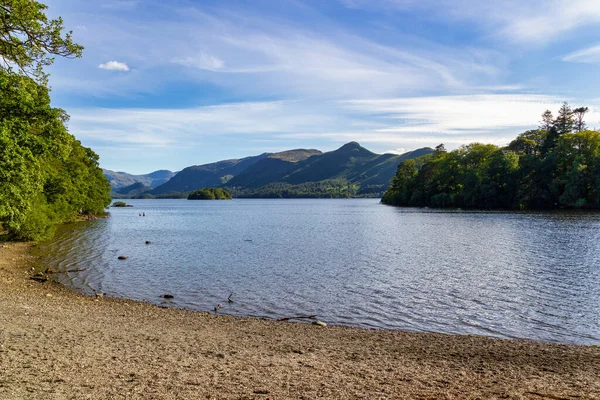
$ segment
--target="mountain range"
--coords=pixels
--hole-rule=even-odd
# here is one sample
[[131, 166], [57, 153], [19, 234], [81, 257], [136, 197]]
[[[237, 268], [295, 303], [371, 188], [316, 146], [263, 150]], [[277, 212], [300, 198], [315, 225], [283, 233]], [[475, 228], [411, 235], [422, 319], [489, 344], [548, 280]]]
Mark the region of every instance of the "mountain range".
[[103, 174], [109, 181], [113, 191], [134, 185], [139, 183], [150, 188], [154, 188], [163, 184], [172, 178], [177, 173], [167, 170], [159, 170], [143, 175], [134, 175], [119, 171], [119, 172], [103, 169]]
[[[226, 160], [208, 164], [187, 167], [175, 174], [169, 171], [158, 171], [145, 175], [131, 175], [121, 172], [110, 175], [111, 184], [118, 197], [166, 197], [175, 196], [205, 187], [225, 187], [238, 197], [287, 197], [280, 192], [284, 191], [292, 198], [300, 187], [303, 196], [310, 196], [318, 183], [319, 193], [314, 196], [380, 195], [386, 190], [390, 180], [395, 174], [399, 163], [404, 160], [419, 157], [433, 152], [432, 148], [423, 148], [400, 155], [390, 154], [376, 154], [366, 149], [356, 142], [350, 142], [333, 151], [323, 152], [313, 149], [297, 149], [276, 153], [265, 153], [255, 156]], [[157, 184], [161, 179], [166, 179], [163, 183]]]

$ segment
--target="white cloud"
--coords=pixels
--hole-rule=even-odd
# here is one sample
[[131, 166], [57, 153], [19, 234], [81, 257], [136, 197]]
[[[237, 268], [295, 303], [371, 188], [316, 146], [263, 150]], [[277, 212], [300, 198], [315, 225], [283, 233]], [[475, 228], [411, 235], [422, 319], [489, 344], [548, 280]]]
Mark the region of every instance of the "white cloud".
[[410, 134], [423, 134], [464, 135], [470, 132], [486, 135], [513, 130], [507, 137], [513, 137], [519, 133], [518, 129], [532, 128], [536, 126], [541, 115], [547, 108], [554, 111], [562, 104], [557, 98], [541, 95], [474, 95], [472, 96], [446, 96], [348, 101], [344, 104], [351, 109], [369, 115], [374, 118], [388, 121], [388, 126], [377, 131], [381, 133]]
[[567, 62], [582, 63], [587, 63], [596, 64], [600, 63], [600, 44], [580, 50], [576, 51], [564, 56], [562, 60]]
[[122, 62], [114, 61], [110, 61], [99, 65], [97, 66], [101, 69], [119, 71], [125, 71], [125, 72], [130, 70], [127, 64]]
[[[377, 99], [342, 101], [288, 101], [235, 103], [183, 109], [71, 109], [70, 131], [83, 139], [151, 147], [171, 147], [176, 145], [195, 144], [213, 137], [223, 141], [227, 136], [239, 142], [267, 141], [284, 144], [291, 139], [308, 141], [304, 146], [315, 146], [314, 142], [338, 144], [353, 140], [377, 145], [374, 150], [381, 152], [391, 149], [400, 152], [427, 145], [443, 143], [453, 147], [476, 141], [500, 144], [506, 144], [523, 131], [537, 127], [541, 114], [547, 109], [556, 112], [563, 99], [540, 95], [472, 95]], [[600, 122], [599, 108], [590, 105], [590, 111], [586, 117], [589, 126], [598, 126]]]
[[404, 148], [398, 148], [396, 149], [392, 149], [383, 151], [383, 154], [393, 154], [400, 155], [405, 153], [408, 151]]
[[194, 142], [203, 137], [219, 135], [242, 135], [252, 138], [262, 138], [281, 133], [308, 132], [313, 133], [334, 128], [339, 125], [346, 126], [350, 123], [347, 116], [332, 115], [326, 110], [319, 110], [319, 106], [290, 101], [278, 102], [253, 102], [225, 104], [216, 106], [197, 107], [184, 109], [106, 109], [102, 108], [80, 109], [71, 109], [70, 130], [79, 137], [96, 140], [111, 141], [122, 143], [136, 143], [149, 146], [166, 146], [175, 142]]

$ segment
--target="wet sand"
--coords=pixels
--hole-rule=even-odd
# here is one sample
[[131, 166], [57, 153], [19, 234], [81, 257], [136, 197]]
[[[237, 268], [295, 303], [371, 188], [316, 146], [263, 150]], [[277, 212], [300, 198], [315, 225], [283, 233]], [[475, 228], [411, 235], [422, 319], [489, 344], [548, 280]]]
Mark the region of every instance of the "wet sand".
[[222, 316], [176, 309], [167, 309], [144, 303], [118, 299], [86, 297], [51, 282], [40, 283], [30, 280], [28, 243], [0, 243], [0, 399], [360, 399], [600, 399], [600, 347], [552, 344], [517, 340], [502, 340], [481, 337], [362, 329]]

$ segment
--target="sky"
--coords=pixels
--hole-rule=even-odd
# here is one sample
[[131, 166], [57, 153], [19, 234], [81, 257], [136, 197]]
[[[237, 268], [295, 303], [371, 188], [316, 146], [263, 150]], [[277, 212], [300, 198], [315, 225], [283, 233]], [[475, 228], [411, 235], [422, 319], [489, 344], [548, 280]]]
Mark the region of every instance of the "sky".
[[589, 106], [586, 121], [591, 128], [600, 127], [600, 0], [504, 0], [500, 1], [456, 0], [107, 0], [101, 1], [49, 0], [47, 13], [51, 18], [61, 16], [77, 43], [85, 47], [82, 59], [58, 59], [50, 68], [53, 105], [65, 109], [70, 116], [69, 131], [99, 154], [102, 168], [140, 174], [160, 169], [181, 170], [187, 166], [297, 148], [333, 150], [352, 140], [373, 151], [399, 153], [443, 143], [449, 150], [474, 142], [506, 145], [521, 132], [536, 128], [545, 109], [555, 113], [565, 100], [573, 107]]

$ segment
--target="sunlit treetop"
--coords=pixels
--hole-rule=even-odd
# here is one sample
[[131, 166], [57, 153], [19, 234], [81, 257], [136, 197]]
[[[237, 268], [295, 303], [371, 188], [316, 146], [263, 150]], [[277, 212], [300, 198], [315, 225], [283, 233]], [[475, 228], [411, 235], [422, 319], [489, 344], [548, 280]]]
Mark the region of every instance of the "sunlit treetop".
[[0, 0], [0, 68], [12, 72], [18, 72], [28, 76], [43, 84], [47, 83], [48, 76], [44, 71], [44, 67], [52, 64], [55, 56], [70, 58], [77, 58], [81, 57], [83, 46], [74, 43], [72, 39], [72, 31], [63, 32], [63, 18], [49, 20], [45, 13], [47, 6], [36, 1], [30, 0]]

